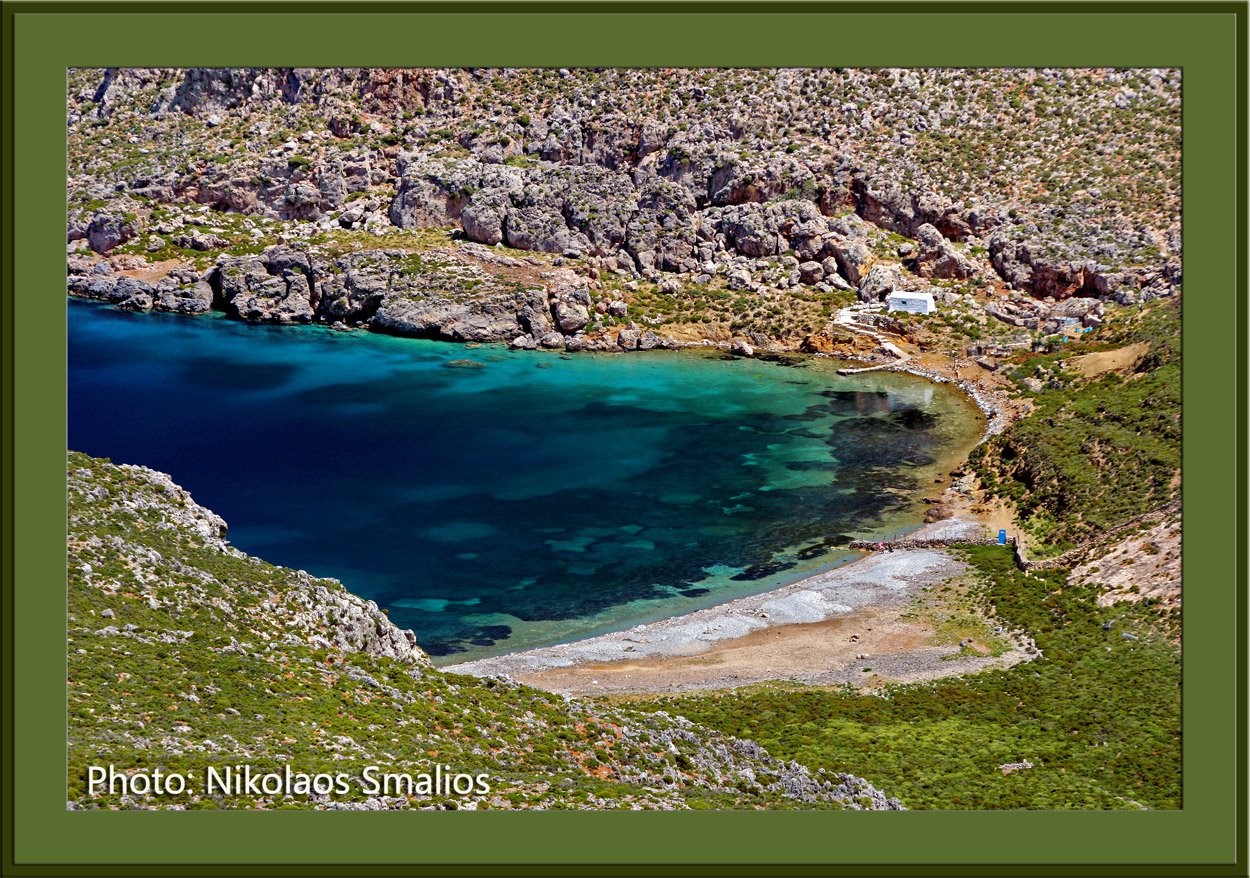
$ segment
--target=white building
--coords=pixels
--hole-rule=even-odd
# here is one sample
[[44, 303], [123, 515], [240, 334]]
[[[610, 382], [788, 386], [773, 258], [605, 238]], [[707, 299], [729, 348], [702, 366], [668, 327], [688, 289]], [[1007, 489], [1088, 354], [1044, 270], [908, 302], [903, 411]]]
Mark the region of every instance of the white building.
[[887, 311], [904, 311], [909, 313], [926, 314], [934, 313], [937, 309], [932, 294], [926, 291], [919, 292], [905, 291], [893, 291], [886, 297]]

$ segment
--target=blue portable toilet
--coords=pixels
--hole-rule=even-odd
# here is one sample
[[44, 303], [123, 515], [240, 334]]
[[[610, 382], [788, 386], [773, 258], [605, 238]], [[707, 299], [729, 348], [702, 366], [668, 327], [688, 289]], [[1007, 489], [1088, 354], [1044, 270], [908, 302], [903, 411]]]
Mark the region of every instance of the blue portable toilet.
[[1000, 529], [998, 533], [998, 545], [1006, 545], [1007, 541], [1007, 531], [1004, 529]]

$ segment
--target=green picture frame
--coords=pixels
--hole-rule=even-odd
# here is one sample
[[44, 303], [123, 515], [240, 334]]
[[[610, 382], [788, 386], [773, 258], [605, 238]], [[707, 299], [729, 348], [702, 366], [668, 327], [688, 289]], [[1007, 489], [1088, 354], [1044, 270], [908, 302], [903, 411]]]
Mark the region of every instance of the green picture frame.
[[[1246, 875], [1246, 296], [1246, 5], [1233, 3], [254, 3], [17, 3], [4, 3], [3, 474], [3, 870], [5, 875], [574, 875], [1049, 875]], [[1185, 289], [1184, 354], [1185, 500], [1184, 807], [1178, 812], [642, 813], [74, 813], [65, 808], [65, 307], [64, 302], [65, 68], [119, 66], [1166, 66], [1183, 68]]]

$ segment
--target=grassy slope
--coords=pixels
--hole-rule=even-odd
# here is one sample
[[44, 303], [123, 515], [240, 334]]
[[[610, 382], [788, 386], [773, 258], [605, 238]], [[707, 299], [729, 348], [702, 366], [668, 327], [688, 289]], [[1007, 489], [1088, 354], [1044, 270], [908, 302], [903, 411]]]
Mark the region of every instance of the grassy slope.
[[[79, 807], [177, 806], [193, 808], [310, 807], [308, 799], [185, 796], [131, 803], [116, 796], [86, 797], [86, 767], [96, 765], [203, 772], [206, 767], [249, 763], [257, 769], [357, 774], [368, 763], [396, 772], [425, 773], [438, 764], [491, 775], [494, 793], [477, 801], [477, 807], [672, 808], [838, 807], [831, 794], [803, 803], [782, 795], [780, 783], [798, 769], [678, 719], [584, 704], [514, 684], [439, 673], [419, 653], [415, 663], [342, 647], [335, 636], [344, 619], [369, 617], [374, 611], [336, 582], [264, 563], [193, 529], [208, 513], [156, 474], [71, 453], [69, 460], [68, 643], [68, 798]], [[412, 801], [413, 806], [456, 807], [457, 800]], [[865, 790], [854, 788], [855, 807]]]
[[[1074, 344], [1056, 352], [1023, 357], [1011, 374], [1018, 379], [1044, 377], [1047, 386], [1033, 394], [1036, 410], [973, 454], [973, 462], [989, 490], [1015, 503], [1034, 554], [1054, 554], [1081, 543], [1124, 521], [1158, 508], [1179, 497], [1181, 452], [1180, 345], [1180, 301], [1165, 301], [1110, 326], [1093, 345]], [[1068, 359], [1081, 353], [1118, 348], [1139, 342], [1149, 343], [1149, 351], [1127, 376], [1112, 371], [1087, 379], [1066, 368]]]
[[[846, 690], [763, 688], [748, 692], [666, 699], [650, 703], [728, 733], [753, 737], [778, 756], [798, 759], [813, 767], [853, 772], [868, 769], [910, 808], [1180, 808], [1180, 656], [1163, 623], [1142, 604], [1097, 608], [1095, 587], [1064, 588], [1066, 570], [1020, 573], [1006, 548], [972, 547], [963, 551], [986, 582], [984, 597], [1002, 618], [1033, 633], [1044, 657], [1014, 668], [936, 682], [893, 687], [875, 695]], [[1004, 775], [999, 765], [1026, 760], [1036, 767]]]
[[[1005, 549], [978, 547], [964, 550], [982, 580], [981, 598], [1011, 627], [1020, 626], [1035, 636], [1044, 658], [1010, 669], [932, 683], [893, 687], [878, 695], [846, 690], [762, 688], [754, 692], [660, 700], [654, 703], [720, 730], [757, 739], [775, 754], [824, 768], [851, 771], [867, 767], [910, 808], [1178, 808], [1180, 804], [1180, 655], [1176, 640], [1179, 610], [1162, 615], [1147, 603], [1098, 608], [1098, 586], [1068, 586], [1066, 569], [1021, 573]], [[1029, 354], [1014, 363], [1013, 378], [1043, 378], [1045, 387], [1034, 395], [1035, 411], [978, 449], [973, 462], [991, 491], [1015, 503], [1034, 550], [1051, 554], [1173, 500], [1179, 488], [1180, 444], [1179, 302], [1161, 302], [1112, 323], [1095, 342], [1071, 344], [1048, 354]], [[1150, 349], [1128, 375], [1079, 376], [1066, 361], [1085, 352], [1118, 349], [1144, 340]], [[998, 766], [1026, 760], [1036, 767], [1004, 775]]]

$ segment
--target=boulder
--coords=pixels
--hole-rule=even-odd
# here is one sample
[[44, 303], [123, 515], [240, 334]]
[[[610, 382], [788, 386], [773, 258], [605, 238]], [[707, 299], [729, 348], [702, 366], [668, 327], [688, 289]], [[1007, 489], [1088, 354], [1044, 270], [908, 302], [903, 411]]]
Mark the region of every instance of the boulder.
[[824, 269], [821, 263], [814, 261], [810, 261], [799, 264], [798, 268], [800, 280], [803, 284], [812, 285], [821, 281], [824, 277]]
[[916, 230], [917, 248], [912, 265], [917, 274], [923, 277], [961, 279], [969, 277], [973, 272], [973, 267], [969, 260], [956, 250], [932, 224], [924, 223]]
[[471, 204], [464, 209], [461, 214], [462, 225], [466, 235], [470, 240], [493, 246], [503, 241], [503, 216], [499, 210], [488, 204]]
[[203, 233], [197, 233], [192, 235], [181, 234], [175, 238], [175, 245], [183, 249], [191, 249], [201, 252], [208, 252], [223, 249], [229, 245], [229, 241], [215, 234]]
[[93, 252], [104, 254], [108, 253], [121, 244], [135, 237], [138, 231], [138, 220], [132, 217], [121, 217], [105, 213], [97, 213], [88, 225], [86, 234], [88, 245]]
[[875, 302], [884, 300], [887, 295], [895, 289], [900, 280], [897, 268], [883, 264], [873, 266], [859, 284], [858, 293], [860, 300], [864, 302]]
[[840, 274], [851, 284], [858, 287], [874, 263], [874, 257], [864, 240], [857, 238], [848, 239], [830, 239], [825, 247], [834, 257]]
[[750, 272], [744, 268], [736, 268], [728, 274], [726, 282], [727, 286], [730, 290], [743, 291], [748, 291], [753, 289], [755, 285], [752, 279]]
[[580, 303], [566, 300], [558, 300], [553, 307], [553, 313], [560, 330], [566, 334], [572, 334], [584, 328], [589, 323], [589, 314], [586, 306]]

